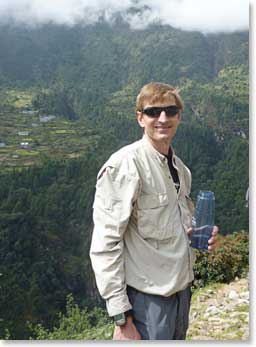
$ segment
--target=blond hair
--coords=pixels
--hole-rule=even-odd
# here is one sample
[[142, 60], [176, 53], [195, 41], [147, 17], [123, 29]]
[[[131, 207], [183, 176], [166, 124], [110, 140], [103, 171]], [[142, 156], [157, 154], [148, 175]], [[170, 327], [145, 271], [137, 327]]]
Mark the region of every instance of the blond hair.
[[178, 108], [182, 111], [183, 111], [184, 107], [183, 101], [182, 100], [178, 92], [180, 92], [176, 88], [168, 84], [157, 82], [152, 82], [143, 86], [141, 90], [136, 99], [136, 111], [142, 111], [146, 103], [160, 103], [167, 102], [175, 97], [175, 101]]

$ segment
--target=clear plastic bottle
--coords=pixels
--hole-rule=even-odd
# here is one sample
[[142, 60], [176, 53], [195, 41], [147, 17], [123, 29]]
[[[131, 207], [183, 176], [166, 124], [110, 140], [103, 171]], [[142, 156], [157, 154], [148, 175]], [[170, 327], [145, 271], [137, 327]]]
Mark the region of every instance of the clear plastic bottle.
[[200, 191], [197, 197], [197, 201], [195, 210], [194, 215], [192, 219], [192, 227], [191, 246], [194, 248], [208, 250], [208, 241], [211, 237], [214, 224], [215, 206], [215, 197], [213, 192], [209, 191]]

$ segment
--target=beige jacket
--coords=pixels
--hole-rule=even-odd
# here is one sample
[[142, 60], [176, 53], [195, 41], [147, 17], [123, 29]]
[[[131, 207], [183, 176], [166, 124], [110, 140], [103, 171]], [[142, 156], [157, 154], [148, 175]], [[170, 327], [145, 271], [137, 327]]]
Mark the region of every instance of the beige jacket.
[[100, 294], [106, 301], [108, 313], [112, 316], [131, 309], [130, 303], [126, 293], [126, 284], [146, 293], [169, 296], [185, 288], [193, 279], [193, 271], [194, 255], [186, 231], [191, 225], [193, 204], [189, 197], [191, 184], [191, 175], [189, 170], [177, 156], [173, 154], [173, 163], [178, 172], [180, 183], [180, 189], [178, 195], [168, 168], [167, 158], [154, 149], [145, 136], [141, 140], [124, 147], [112, 155], [101, 169], [97, 178], [96, 192], [93, 208], [94, 229], [92, 239], [90, 254], [92, 264]]

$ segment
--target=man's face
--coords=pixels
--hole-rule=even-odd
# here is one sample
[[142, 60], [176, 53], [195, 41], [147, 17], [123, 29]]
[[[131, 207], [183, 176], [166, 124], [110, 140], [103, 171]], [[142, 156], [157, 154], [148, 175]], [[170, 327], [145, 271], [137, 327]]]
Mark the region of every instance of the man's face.
[[[144, 130], [145, 135], [148, 136], [151, 142], [156, 145], [160, 145], [162, 143], [168, 143], [170, 144], [175, 134], [181, 119], [181, 110], [176, 115], [172, 116], [168, 116], [165, 111], [160, 112], [158, 117], [151, 117], [142, 112], [137, 111], [137, 119], [139, 124]], [[175, 97], [163, 103], [146, 103], [143, 109], [145, 110], [151, 107], [157, 107], [176, 106]]]

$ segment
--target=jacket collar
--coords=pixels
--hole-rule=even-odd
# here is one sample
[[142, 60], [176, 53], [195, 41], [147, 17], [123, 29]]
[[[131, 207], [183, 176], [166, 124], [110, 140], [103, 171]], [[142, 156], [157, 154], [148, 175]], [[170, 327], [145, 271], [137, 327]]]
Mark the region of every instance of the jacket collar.
[[[153, 146], [145, 135], [143, 135], [142, 140], [141, 140], [144, 147], [148, 148], [147, 149], [151, 154], [154, 157], [163, 165], [163, 164], [168, 162], [168, 161], [165, 155], [164, 155], [155, 149], [154, 146]], [[170, 147], [172, 151], [173, 162], [175, 163], [175, 158], [176, 156], [174, 150], [172, 146], [170, 146]]]

